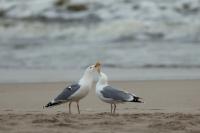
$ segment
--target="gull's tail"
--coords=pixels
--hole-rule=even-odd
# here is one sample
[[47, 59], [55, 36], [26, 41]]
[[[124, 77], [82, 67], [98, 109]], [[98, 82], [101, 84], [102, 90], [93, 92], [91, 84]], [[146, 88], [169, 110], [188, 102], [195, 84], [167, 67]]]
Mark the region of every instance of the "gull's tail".
[[42, 107], [45, 108], [51, 107], [62, 104], [64, 102], [60, 101], [54, 101], [54, 100], [50, 102], [44, 106]]
[[129, 102], [132, 102], [143, 103], [145, 102], [141, 101], [142, 98], [141, 97], [133, 96], [133, 100]]

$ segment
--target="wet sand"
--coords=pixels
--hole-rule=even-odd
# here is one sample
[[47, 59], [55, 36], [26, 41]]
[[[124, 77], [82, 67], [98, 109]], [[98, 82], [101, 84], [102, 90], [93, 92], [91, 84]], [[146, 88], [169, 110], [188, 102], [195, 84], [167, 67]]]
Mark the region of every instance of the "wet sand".
[[74, 133], [81, 132], [92, 133], [125, 132], [129, 133], [133, 132], [142, 133], [157, 133], [163, 132], [170, 133], [168, 132], [179, 133], [200, 133], [200, 87], [200, 80], [166, 80], [160, 81], [156, 81], [112, 81], [111, 84], [118, 87], [134, 93], [142, 97], [145, 102], [144, 104], [140, 104], [130, 103], [118, 105], [116, 115], [109, 115], [110, 106], [100, 101], [95, 95], [94, 90], [92, 90], [87, 97], [80, 102], [81, 114], [77, 115], [77, 110], [75, 104], [73, 104], [72, 115], [68, 115], [68, 109], [65, 105], [61, 105], [55, 108], [45, 109], [42, 108], [44, 105], [61, 91], [67, 82], [43, 83], [12, 83], [0, 84], [0, 132], [27, 133], [36, 133], [49, 132], [55, 133], [70, 132]]

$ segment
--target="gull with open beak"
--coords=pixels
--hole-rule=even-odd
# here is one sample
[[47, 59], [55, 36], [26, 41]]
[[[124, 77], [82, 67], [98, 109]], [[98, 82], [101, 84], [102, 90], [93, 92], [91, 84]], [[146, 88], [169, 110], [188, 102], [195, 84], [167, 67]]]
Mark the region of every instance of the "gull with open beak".
[[94, 80], [94, 76], [96, 72], [96, 68], [95, 65], [90, 65], [85, 71], [81, 79], [76, 83], [68, 86], [55, 98], [51, 101], [45, 106], [43, 107], [51, 107], [65, 103], [69, 103], [69, 113], [71, 113], [71, 104], [72, 102], [76, 102], [77, 104], [78, 112], [80, 115], [79, 102], [79, 101], [87, 95], [89, 91], [92, 87], [93, 82]]
[[101, 65], [98, 61], [95, 65], [96, 70], [98, 73], [98, 81], [96, 85], [96, 93], [99, 98], [104, 102], [109, 103], [111, 106], [111, 114], [115, 114], [116, 110], [116, 104], [120, 103], [131, 102], [135, 102], [142, 103], [142, 101], [140, 101], [141, 98], [132, 93], [127, 92], [111, 87], [108, 83], [108, 79], [106, 74], [101, 71]]

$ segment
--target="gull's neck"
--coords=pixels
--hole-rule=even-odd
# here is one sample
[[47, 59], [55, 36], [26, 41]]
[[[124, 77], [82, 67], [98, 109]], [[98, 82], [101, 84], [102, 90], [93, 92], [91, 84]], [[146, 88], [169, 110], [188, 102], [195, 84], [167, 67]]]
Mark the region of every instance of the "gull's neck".
[[94, 80], [93, 77], [92, 73], [86, 72], [85, 71], [82, 77], [79, 81], [79, 84], [82, 85], [87, 85], [92, 86], [93, 80]]
[[107, 76], [105, 73], [101, 72], [99, 74], [99, 79], [97, 83], [97, 87], [99, 85], [103, 86], [107, 86], [108, 85], [108, 81]]

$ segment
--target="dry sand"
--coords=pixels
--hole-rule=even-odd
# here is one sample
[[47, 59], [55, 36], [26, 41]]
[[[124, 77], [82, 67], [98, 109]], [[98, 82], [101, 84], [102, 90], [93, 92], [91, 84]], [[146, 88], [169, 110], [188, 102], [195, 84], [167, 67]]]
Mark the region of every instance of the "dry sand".
[[200, 133], [200, 80], [166, 80], [164, 81], [115, 81], [111, 82], [112, 85], [135, 93], [144, 98], [145, 102], [144, 104], [140, 104], [130, 103], [118, 105], [116, 115], [109, 115], [110, 106], [102, 102], [97, 98], [95, 97], [94, 90], [92, 90], [87, 97], [80, 102], [81, 110], [81, 115], [77, 115], [77, 110], [74, 103], [73, 106], [73, 114], [69, 116], [67, 105], [61, 105], [55, 108], [46, 109], [42, 109], [43, 104], [44, 105], [61, 91], [64, 87], [66, 83], [62, 82], [52, 83], [26, 83], [0, 84], [0, 132], [5, 133], [42, 133], [49, 132], [58, 133], [62, 132], [73, 133], [83, 132], [98, 133], [122, 132], [133, 133], [131, 132], [140, 133], [186, 133]]

